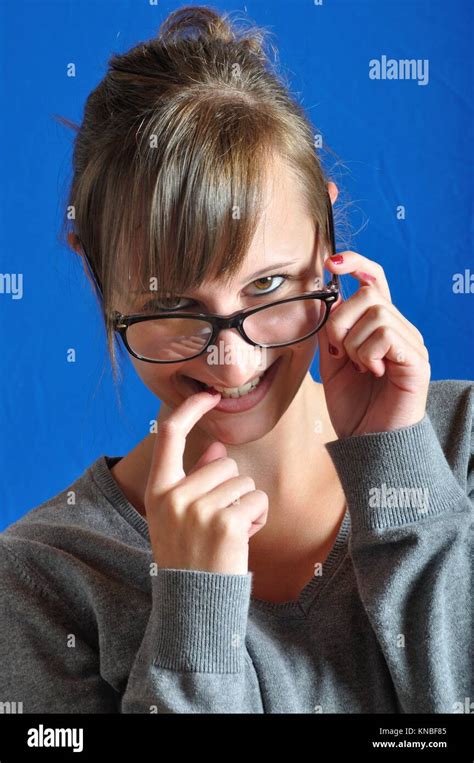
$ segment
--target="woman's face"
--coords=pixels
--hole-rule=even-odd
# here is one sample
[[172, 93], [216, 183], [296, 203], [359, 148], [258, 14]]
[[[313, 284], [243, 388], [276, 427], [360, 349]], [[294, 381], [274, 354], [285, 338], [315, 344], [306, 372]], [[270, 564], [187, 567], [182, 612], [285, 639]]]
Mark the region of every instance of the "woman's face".
[[[259, 440], [273, 428], [291, 404], [307, 374], [309, 383], [313, 383], [308, 372], [318, 344], [317, 334], [299, 343], [286, 347], [260, 350], [247, 343], [235, 330], [223, 330], [217, 338], [214, 353], [208, 352], [192, 360], [161, 365], [141, 361], [130, 356], [140, 378], [165, 406], [172, 410], [197, 390], [194, 379], [212, 386], [232, 388], [241, 387], [263, 373], [279, 360], [268, 380], [264, 377], [250, 395], [255, 402], [247, 410], [231, 411], [220, 410], [218, 405], [200, 419], [198, 426], [211, 437], [231, 446]], [[321, 257], [316, 250], [315, 233], [312, 221], [303, 211], [296, 183], [291, 173], [278, 166], [268, 181], [265, 210], [241, 270], [224, 289], [223, 283], [207, 281], [200, 288], [179, 296], [179, 304], [188, 309], [226, 315], [238, 310], [271, 302], [321, 287], [323, 275]], [[241, 396], [238, 404], [243, 408], [251, 404], [251, 397]], [[287, 273], [291, 278], [282, 278], [281, 273]]]

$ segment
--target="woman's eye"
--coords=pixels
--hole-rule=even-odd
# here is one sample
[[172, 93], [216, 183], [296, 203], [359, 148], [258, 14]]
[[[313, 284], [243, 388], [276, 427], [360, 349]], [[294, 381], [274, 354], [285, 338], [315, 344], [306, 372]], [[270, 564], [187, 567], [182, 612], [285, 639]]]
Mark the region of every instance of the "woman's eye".
[[189, 305], [182, 302], [187, 303], [192, 301], [182, 298], [168, 299], [164, 301], [160, 301], [156, 299], [151, 300], [146, 303], [142, 309], [146, 311], [153, 310], [157, 312], [164, 312], [183, 311], [187, 309]]
[[[271, 293], [277, 290], [283, 283], [288, 278], [287, 274], [283, 274], [279, 275], [274, 275], [262, 277], [252, 283], [257, 284], [262, 284], [263, 288], [256, 287], [260, 293]], [[282, 279], [282, 282], [278, 284], [274, 288], [270, 289], [266, 288], [274, 279]]]

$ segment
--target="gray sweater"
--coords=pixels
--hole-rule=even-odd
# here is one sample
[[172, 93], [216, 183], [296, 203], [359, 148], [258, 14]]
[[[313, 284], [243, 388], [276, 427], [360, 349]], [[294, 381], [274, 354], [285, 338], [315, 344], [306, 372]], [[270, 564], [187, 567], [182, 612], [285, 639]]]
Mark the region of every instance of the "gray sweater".
[[470, 381], [437, 381], [430, 384], [427, 413], [420, 423], [390, 432], [372, 433], [331, 441], [326, 446], [339, 475], [347, 500], [347, 510], [330, 556], [303, 589], [297, 601], [271, 603], [252, 597], [252, 572], [245, 575], [154, 568], [146, 520], [129, 503], [108, 470], [119, 459], [101, 455], [70, 487], [31, 511], [0, 534], [0, 701], [3, 712], [92, 713], [355, 713], [468, 712], [474, 697], [472, 652], [473, 646], [472, 553], [474, 481], [473, 436], [474, 383]]

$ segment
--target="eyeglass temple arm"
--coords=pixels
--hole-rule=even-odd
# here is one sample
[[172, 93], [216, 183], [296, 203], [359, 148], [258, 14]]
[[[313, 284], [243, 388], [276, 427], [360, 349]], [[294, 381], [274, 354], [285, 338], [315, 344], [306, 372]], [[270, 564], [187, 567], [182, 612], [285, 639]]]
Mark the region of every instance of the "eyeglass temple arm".
[[[327, 193], [327, 236], [330, 246], [330, 256], [336, 253], [335, 233], [334, 228], [334, 223], [331, 198], [328, 191]], [[339, 277], [338, 274], [333, 274], [329, 283], [327, 284], [328, 288], [335, 291], [339, 291], [340, 287]]]

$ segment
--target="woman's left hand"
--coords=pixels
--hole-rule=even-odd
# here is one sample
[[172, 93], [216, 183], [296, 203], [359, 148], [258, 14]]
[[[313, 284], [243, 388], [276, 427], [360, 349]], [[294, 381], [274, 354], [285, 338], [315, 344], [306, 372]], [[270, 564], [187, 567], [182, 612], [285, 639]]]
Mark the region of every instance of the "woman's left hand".
[[[345, 302], [341, 296], [332, 308], [328, 320], [319, 333], [320, 373], [331, 422], [339, 438], [362, 434], [394, 430], [417, 423], [424, 417], [431, 373], [428, 351], [419, 330], [404, 317], [392, 303], [388, 285], [382, 266], [353, 251], [344, 251], [332, 257], [344, 257], [340, 265], [328, 257], [323, 265], [333, 274], [352, 274], [362, 286]], [[337, 349], [337, 355], [331, 353], [331, 346]], [[361, 373], [355, 369], [354, 362], [361, 368]]]

